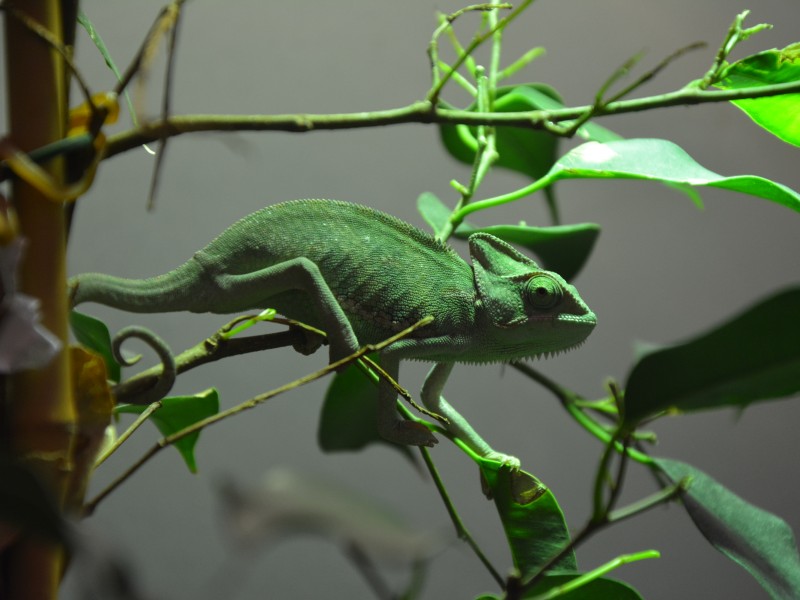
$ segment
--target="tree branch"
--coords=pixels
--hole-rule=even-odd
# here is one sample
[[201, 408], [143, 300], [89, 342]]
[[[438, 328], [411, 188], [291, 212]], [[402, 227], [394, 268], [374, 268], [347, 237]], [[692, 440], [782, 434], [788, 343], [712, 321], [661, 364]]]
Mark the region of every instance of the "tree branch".
[[[404, 107], [380, 111], [334, 114], [234, 115], [184, 115], [156, 121], [110, 137], [105, 150], [105, 157], [110, 158], [140, 145], [153, 142], [164, 137], [173, 137], [191, 132], [260, 131], [280, 131], [300, 133], [323, 130], [358, 129], [412, 123], [463, 124], [468, 125], [509, 126], [543, 130], [548, 125], [578, 118], [593, 108], [589, 105], [547, 111], [541, 110], [502, 113], [480, 112], [434, 107], [430, 102], [420, 101]], [[761, 98], [800, 92], [800, 81], [736, 90], [710, 91], [689, 87], [668, 93], [644, 98], [613, 102], [595, 110], [594, 117], [622, 114], [678, 106]]]

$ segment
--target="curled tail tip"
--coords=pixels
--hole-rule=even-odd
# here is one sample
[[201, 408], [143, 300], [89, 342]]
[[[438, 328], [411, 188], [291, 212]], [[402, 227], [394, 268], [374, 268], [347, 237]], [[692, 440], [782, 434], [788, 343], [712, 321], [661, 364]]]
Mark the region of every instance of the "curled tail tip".
[[77, 296], [80, 282], [78, 277], [73, 277], [68, 279], [67, 285], [67, 289], [68, 303], [70, 309], [73, 309], [80, 301]]

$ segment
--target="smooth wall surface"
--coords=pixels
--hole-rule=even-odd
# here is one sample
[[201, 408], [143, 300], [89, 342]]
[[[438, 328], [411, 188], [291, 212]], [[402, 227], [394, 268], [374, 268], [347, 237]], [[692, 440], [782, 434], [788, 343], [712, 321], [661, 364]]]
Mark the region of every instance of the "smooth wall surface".
[[[433, 485], [396, 452], [377, 447], [358, 454], [323, 455], [316, 446], [317, 419], [326, 383], [321, 381], [281, 397], [255, 411], [204, 432], [198, 447], [199, 475], [190, 475], [174, 451], [164, 451], [101, 505], [89, 524], [152, 598], [216, 598], [215, 583], [237, 578], [238, 598], [371, 598], [364, 581], [332, 544], [311, 538], [294, 539], [248, 558], [248, 568], [231, 569], [237, 561], [220, 525], [216, 485], [224, 479], [253, 484], [271, 467], [282, 465], [327, 477], [382, 500], [416, 526], [453, 534]], [[433, 126], [409, 125], [341, 132], [186, 135], [170, 142], [154, 213], [144, 210], [154, 159], [139, 148], [108, 161], [78, 209], [70, 247], [70, 272], [98, 271], [131, 277], [152, 276], [178, 265], [233, 221], [267, 204], [303, 197], [334, 198], [367, 204], [423, 226], [414, 206], [419, 193], [430, 190], [451, 205], [457, 198], [447, 182], [468, 179], [468, 169], [446, 156]], [[564, 223], [595, 221], [603, 228], [594, 256], [574, 282], [600, 318], [597, 330], [580, 350], [535, 365], [546, 374], [589, 398], [601, 397], [606, 377], [625, 380], [637, 341], [664, 345], [696, 334], [799, 278], [797, 214], [768, 202], [719, 190], [703, 191], [704, 211], [673, 190], [640, 182], [564, 182], [558, 189]], [[178, 48], [172, 112], [246, 114], [367, 111], [402, 106], [425, 96], [430, 76], [426, 51], [437, 11], [452, 12], [462, 6], [456, 0], [262, 2], [197, 2], [187, 3]], [[646, 48], [641, 73], [681, 46], [703, 39], [710, 47], [682, 58], [636, 94], [668, 92], [704, 74], [735, 15], [748, 6], [723, 0], [573, 0], [539, 0], [506, 33], [506, 63], [535, 45], [549, 51], [514, 79], [554, 84], [569, 105], [587, 104], [603, 81], [631, 56]], [[592, 478], [602, 447], [582, 432], [549, 395], [512, 370], [491, 366], [457, 366], [445, 395], [494, 446], [514, 455], [553, 489], [574, 529], [589, 516]], [[725, 411], [662, 420], [653, 426], [659, 437], [658, 454], [694, 463], [750, 501], [785, 518], [797, 531], [800, 496], [796, 433], [800, 412], [796, 400], [753, 407], [741, 414]], [[663, 558], [625, 567], [614, 575], [635, 585], [645, 598], [766, 598], [750, 576], [709, 547], [679, 506], [669, 506], [603, 532], [578, 551], [579, 565], [587, 570], [624, 553], [656, 548]], [[797, 149], [768, 136], [731, 105], [674, 108], [600, 121], [626, 137], [664, 137], [677, 142], [703, 166], [726, 175], [755, 173], [800, 190]], [[304, 359], [287, 349], [216, 364], [180, 378], [176, 393], [192, 393], [216, 385], [227, 407], [324, 365], [324, 352]], [[432, 452], [468, 527], [502, 572], [510, 562], [494, 507], [481, 496], [475, 466], [445, 440]], [[88, 0], [82, 5], [122, 67], [132, 56], [162, 4], [155, 1], [123, 2]], [[470, 598], [497, 588], [467, 547], [454, 540], [432, 563], [422, 598]], [[192, 345], [224, 323], [226, 318], [182, 315], [132, 316], [101, 307], [90, 307], [114, 329], [133, 322], [153, 328], [178, 351]], [[777, 27], [742, 45], [735, 57], [797, 41], [798, 7], [793, 0], [761, 0], [747, 23], [770, 22]], [[98, 492], [155, 441], [155, 430], [147, 427], [98, 471], [91, 494]], [[479, 216], [479, 222], [549, 224], [539, 196]], [[110, 89], [114, 79], [84, 35], [76, 59], [95, 90]], [[522, 177], [497, 171], [479, 192], [486, 198], [526, 184]], [[655, 491], [650, 476], [633, 466], [624, 503]], [[162, 64], [158, 60], [144, 91], [150, 115], [158, 109]], [[427, 366], [414, 364], [403, 367], [402, 384], [418, 391]], [[466, 41], [478, 19], [465, 16], [458, 29]], [[402, 570], [386, 570], [386, 577], [399, 588], [407, 576]], [[465, 95], [454, 85], [445, 96], [463, 105]], [[80, 598], [79, 585], [71, 578], [64, 597]]]

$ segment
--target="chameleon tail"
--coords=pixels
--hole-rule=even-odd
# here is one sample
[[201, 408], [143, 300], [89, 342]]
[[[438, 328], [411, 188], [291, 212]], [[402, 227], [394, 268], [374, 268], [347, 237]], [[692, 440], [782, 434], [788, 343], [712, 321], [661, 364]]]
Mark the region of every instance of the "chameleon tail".
[[201, 272], [203, 267], [191, 260], [176, 269], [165, 274], [146, 279], [129, 279], [98, 273], [87, 273], [71, 278], [68, 284], [70, 303], [72, 307], [85, 302], [94, 302], [122, 310], [139, 313], [171, 312], [178, 311], [205, 312], [203, 287], [205, 283]]

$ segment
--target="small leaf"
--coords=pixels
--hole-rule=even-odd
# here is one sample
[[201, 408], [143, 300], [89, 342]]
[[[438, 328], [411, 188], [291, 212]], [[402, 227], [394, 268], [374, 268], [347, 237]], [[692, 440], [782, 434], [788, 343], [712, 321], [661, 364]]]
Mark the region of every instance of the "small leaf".
[[[562, 512], [553, 494], [532, 475], [524, 471], [515, 472], [488, 461], [480, 463], [481, 471], [499, 514], [512, 554], [514, 564], [523, 577], [535, 573], [563, 548], [570, 540], [569, 532]], [[571, 571], [576, 570], [575, 552], [569, 552], [552, 570]]]
[[120, 365], [114, 358], [112, 350], [110, 334], [106, 325], [100, 320], [73, 310], [69, 316], [69, 321], [73, 334], [78, 342], [101, 355], [105, 362], [109, 378], [114, 382], [119, 382], [121, 376]]
[[424, 192], [418, 197], [417, 204], [418, 210], [426, 222], [431, 228], [435, 236], [439, 238], [450, 217], [451, 211], [437, 196], [430, 192]]
[[[727, 90], [746, 89], [770, 85], [800, 81], [800, 43], [795, 43], [781, 50], [775, 49], [769, 50], [747, 57], [728, 66], [715, 86]], [[800, 146], [800, 94], [794, 93], [755, 99], [733, 101], [733, 104], [744, 112], [757, 124], [782, 140], [796, 146]]]
[[548, 174], [536, 185], [537, 190], [555, 181], [568, 179], [601, 178], [635, 179], [659, 181], [671, 185], [683, 185], [697, 187], [716, 187], [748, 194], [770, 200], [800, 212], [800, 194], [785, 186], [760, 177], [747, 175], [743, 176], [725, 177], [706, 169], [693, 160], [683, 149], [669, 141], [657, 139], [631, 139], [605, 143], [589, 142], [577, 147], [559, 159]]
[[635, 365], [628, 378], [625, 394], [625, 421], [632, 425], [647, 417], [666, 410], [688, 411], [729, 406], [745, 406], [752, 402], [784, 397], [800, 391], [800, 287], [788, 289], [760, 302], [733, 319], [688, 342], [648, 353]]
[[[163, 436], [168, 436], [178, 432], [202, 420], [215, 414], [219, 411], [219, 396], [217, 391], [213, 388], [192, 396], [178, 396], [163, 398], [161, 407], [152, 414], [150, 418]], [[197, 473], [197, 468], [194, 453], [195, 446], [199, 438], [200, 432], [195, 432], [177, 441], [174, 445], [180, 453], [192, 473]], [[117, 413], [140, 414], [145, 410], [146, 406], [123, 404], [116, 408]]]
[[377, 421], [378, 386], [354, 364], [335, 375], [325, 395], [318, 428], [318, 444], [324, 452], [353, 451], [359, 450], [372, 443], [386, 444], [399, 451], [415, 464], [416, 460], [410, 447], [396, 444], [387, 441], [378, 434]]
[[703, 472], [690, 465], [674, 460], [654, 458], [656, 464], [675, 484], [686, 477], [691, 477], [691, 485], [682, 497], [684, 506], [697, 527], [715, 548], [748, 571], [773, 598], [789, 600], [800, 597], [800, 558], [793, 532], [786, 522], [776, 516], [748, 503]]
[[[557, 599], [570, 600], [642, 600], [641, 596], [634, 588], [623, 582], [607, 578], [597, 578], [574, 590], [558, 595]], [[522, 597], [526, 598], [533, 598], [543, 595], [554, 588], [567, 584], [582, 575], [581, 574], [546, 574], [539, 583]]]
[[541, 258], [544, 268], [558, 273], [567, 280], [574, 278], [586, 262], [600, 233], [600, 227], [592, 223], [545, 227], [532, 227], [524, 225], [501, 225], [482, 227], [476, 227], [465, 221], [458, 228], [455, 233], [457, 238], [465, 239], [474, 233], [481, 232], [489, 233], [507, 242], [527, 248]]

